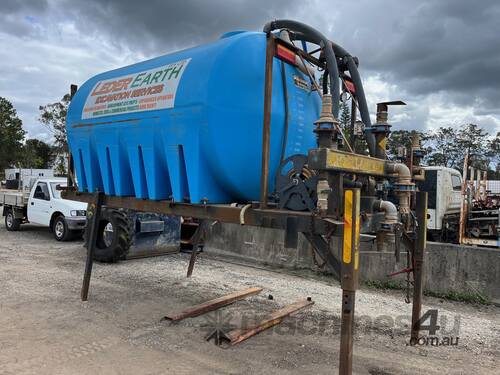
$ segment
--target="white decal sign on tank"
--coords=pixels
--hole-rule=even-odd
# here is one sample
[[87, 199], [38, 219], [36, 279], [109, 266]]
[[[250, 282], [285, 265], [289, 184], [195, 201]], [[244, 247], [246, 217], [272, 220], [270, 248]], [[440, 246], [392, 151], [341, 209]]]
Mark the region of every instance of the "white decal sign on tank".
[[174, 107], [176, 93], [179, 82], [191, 58], [154, 68], [152, 69], [110, 79], [99, 81], [94, 86], [86, 100], [83, 110], [82, 119], [91, 119], [104, 116], [115, 115], [137, 112], [154, 110], [165, 109]]

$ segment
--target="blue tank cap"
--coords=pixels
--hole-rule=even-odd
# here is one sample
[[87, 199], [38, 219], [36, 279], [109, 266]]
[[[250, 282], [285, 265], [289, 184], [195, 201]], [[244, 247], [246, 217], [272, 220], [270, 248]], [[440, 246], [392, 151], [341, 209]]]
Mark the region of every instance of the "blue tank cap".
[[236, 30], [234, 31], [230, 31], [225, 33], [221, 35], [220, 39], [222, 39], [226, 38], [231, 37], [238, 34], [248, 32], [245, 30]]

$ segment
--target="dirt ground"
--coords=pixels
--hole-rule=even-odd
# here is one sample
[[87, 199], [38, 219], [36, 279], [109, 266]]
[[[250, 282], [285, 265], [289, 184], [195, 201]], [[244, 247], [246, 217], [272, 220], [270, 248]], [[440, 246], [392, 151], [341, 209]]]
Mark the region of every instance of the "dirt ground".
[[[79, 301], [85, 254], [81, 242], [57, 243], [46, 228], [25, 225], [20, 233], [7, 232], [2, 222], [0, 231], [0, 374], [151, 374], [333, 374], [338, 372], [339, 323], [341, 290], [334, 281], [232, 264], [215, 259], [207, 253], [201, 255], [191, 279], [185, 279], [188, 255], [180, 254], [128, 261], [115, 264], [95, 264], [88, 303]], [[457, 346], [407, 346], [411, 305], [407, 305], [401, 292], [361, 289], [357, 294], [356, 309], [357, 323], [354, 346], [354, 373], [359, 374], [497, 374], [500, 363], [500, 309], [492, 306], [475, 306], [429, 298], [425, 298], [423, 310], [437, 309], [440, 328], [435, 335], [459, 337]], [[316, 302], [313, 306], [291, 317], [284, 323], [233, 347], [224, 349], [204, 340], [205, 335], [217, 325], [237, 327], [285, 305], [309, 296]], [[262, 293], [214, 313], [173, 324], [160, 319], [167, 313], [250, 286], [263, 287]]]

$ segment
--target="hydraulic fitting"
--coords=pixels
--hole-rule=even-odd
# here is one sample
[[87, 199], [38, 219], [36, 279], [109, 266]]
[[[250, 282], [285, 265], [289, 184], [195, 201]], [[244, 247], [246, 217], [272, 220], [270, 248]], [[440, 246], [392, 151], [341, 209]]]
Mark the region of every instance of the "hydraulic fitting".
[[314, 131], [317, 135], [317, 142], [319, 148], [331, 148], [338, 149], [337, 136], [337, 131], [339, 124], [338, 120], [335, 117], [332, 112], [332, 96], [329, 94], [324, 94], [322, 98], [322, 109], [321, 114], [319, 119], [315, 121], [316, 127]]
[[317, 185], [317, 207], [320, 212], [323, 213], [327, 212], [328, 208], [328, 198], [332, 190], [331, 189], [327, 180], [325, 179], [319, 179]]
[[390, 130], [391, 126], [388, 122], [388, 105], [407, 105], [401, 101], [392, 101], [390, 102], [385, 102], [377, 103], [377, 108], [376, 123], [372, 125], [371, 131], [375, 136], [376, 144], [375, 153], [375, 157], [382, 159], [386, 159], [386, 151], [387, 141], [390, 134]]

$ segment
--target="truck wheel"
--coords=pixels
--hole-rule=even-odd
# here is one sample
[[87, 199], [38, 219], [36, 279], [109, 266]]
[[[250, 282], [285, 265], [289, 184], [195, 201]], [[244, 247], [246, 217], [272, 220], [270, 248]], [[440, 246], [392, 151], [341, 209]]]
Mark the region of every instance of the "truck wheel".
[[[101, 215], [98, 225], [97, 239], [94, 254], [94, 260], [102, 262], [115, 262], [125, 257], [131, 245], [133, 234], [133, 229], [125, 211], [102, 208]], [[88, 247], [88, 230], [86, 230], [85, 237], [85, 247]]]
[[16, 219], [12, 210], [8, 210], [6, 213], [5, 220], [5, 225], [7, 230], [10, 231], [15, 231], [19, 230], [21, 224], [21, 220], [20, 219]]
[[54, 236], [57, 241], [68, 241], [72, 236], [72, 232], [68, 229], [64, 216], [60, 215], [55, 218], [52, 225], [52, 231]]

